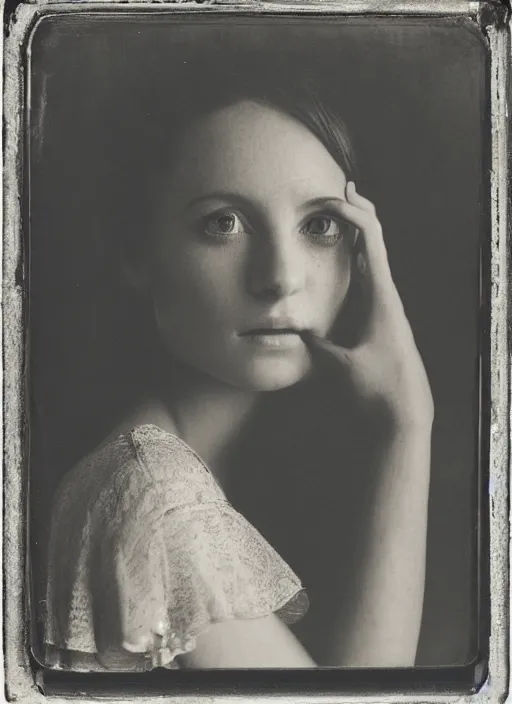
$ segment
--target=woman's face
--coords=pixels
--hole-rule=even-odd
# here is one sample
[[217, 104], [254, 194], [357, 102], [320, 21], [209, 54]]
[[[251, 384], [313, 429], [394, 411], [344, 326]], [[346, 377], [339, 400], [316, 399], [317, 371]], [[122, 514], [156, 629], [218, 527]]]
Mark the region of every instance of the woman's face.
[[215, 112], [192, 124], [181, 143], [164, 188], [164, 195], [158, 219], [152, 276], [153, 292], [159, 327], [168, 348], [179, 359], [234, 387], [255, 391], [274, 390], [290, 386], [303, 378], [310, 368], [310, 354], [299, 333], [308, 329], [321, 336], [327, 334], [347, 293], [350, 280], [350, 253], [349, 228], [337, 213], [340, 201], [345, 199], [346, 176], [319, 140], [303, 125], [280, 111], [246, 100]]

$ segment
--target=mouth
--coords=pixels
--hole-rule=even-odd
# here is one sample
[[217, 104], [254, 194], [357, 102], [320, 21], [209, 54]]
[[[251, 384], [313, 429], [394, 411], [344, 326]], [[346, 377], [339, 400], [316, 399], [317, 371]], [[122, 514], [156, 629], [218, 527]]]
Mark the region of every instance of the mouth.
[[307, 330], [290, 327], [283, 327], [281, 328], [257, 328], [240, 333], [240, 337], [247, 341], [267, 348], [280, 349], [292, 349], [298, 347], [303, 344], [302, 336]]

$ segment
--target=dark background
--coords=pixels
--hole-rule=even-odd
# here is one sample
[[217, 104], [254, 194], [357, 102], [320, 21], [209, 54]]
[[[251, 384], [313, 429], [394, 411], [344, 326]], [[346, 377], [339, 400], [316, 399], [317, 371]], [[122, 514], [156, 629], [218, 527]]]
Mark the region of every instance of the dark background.
[[478, 443], [479, 277], [480, 250], [489, 230], [483, 203], [486, 193], [485, 111], [487, 90], [484, 77], [487, 58], [484, 44], [466, 22], [397, 19], [294, 20], [289, 18], [222, 19], [222, 23], [194, 18], [125, 19], [102, 16], [45, 19], [32, 40], [30, 79], [30, 313], [29, 336], [31, 550], [36, 607], [44, 597], [44, 552], [53, 493], [62, 474], [111, 430], [115, 416], [137, 396], [137, 383], [126, 364], [134, 334], [130, 311], [120, 305], [121, 295], [108, 257], [101, 203], [108, 192], [98, 135], [106, 119], [105, 108], [115, 81], [149, 58], [169, 67], [193, 55], [196, 47], [253, 48], [296, 71], [313, 67], [320, 79], [339, 86], [339, 99], [355, 141], [360, 171], [358, 189], [375, 202], [385, 233], [392, 270], [430, 378], [436, 406], [433, 446], [426, 595], [418, 665], [445, 666], [466, 663], [476, 655], [477, 501]]

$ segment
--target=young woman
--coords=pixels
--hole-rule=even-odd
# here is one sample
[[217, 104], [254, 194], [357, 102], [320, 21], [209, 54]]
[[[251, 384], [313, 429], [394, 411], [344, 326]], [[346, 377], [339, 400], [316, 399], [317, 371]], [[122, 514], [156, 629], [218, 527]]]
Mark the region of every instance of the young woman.
[[[433, 401], [427, 377], [389, 267], [381, 226], [374, 207], [355, 184], [350, 143], [341, 117], [308, 89], [241, 67], [209, 72], [203, 64], [198, 72], [186, 69], [187, 92], [168, 101], [155, 77], [130, 95], [132, 109], [113, 131], [120, 147], [111, 162], [123, 177], [111, 183], [116, 239], [126, 280], [145, 302], [157, 342], [147, 343], [152, 392], [62, 481], [53, 512], [45, 622], [45, 645], [48, 665], [79, 670], [143, 670], [155, 667], [214, 668], [348, 666], [413, 666], [422, 614]], [[347, 531], [345, 518], [351, 504], [361, 515], [361, 535]], [[360, 466], [348, 466], [342, 450], [353, 442], [362, 458]]]

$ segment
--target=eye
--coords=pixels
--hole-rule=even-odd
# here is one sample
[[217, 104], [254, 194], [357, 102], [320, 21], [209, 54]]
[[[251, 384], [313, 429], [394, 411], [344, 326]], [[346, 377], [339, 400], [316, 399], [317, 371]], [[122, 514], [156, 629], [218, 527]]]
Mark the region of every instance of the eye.
[[308, 236], [324, 243], [333, 244], [340, 240], [344, 233], [343, 225], [338, 219], [328, 215], [323, 214], [319, 214], [312, 217], [306, 222], [301, 231]]
[[241, 219], [236, 213], [224, 211], [205, 218], [204, 229], [207, 234], [217, 237], [228, 237], [245, 233], [245, 228]]

